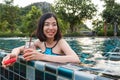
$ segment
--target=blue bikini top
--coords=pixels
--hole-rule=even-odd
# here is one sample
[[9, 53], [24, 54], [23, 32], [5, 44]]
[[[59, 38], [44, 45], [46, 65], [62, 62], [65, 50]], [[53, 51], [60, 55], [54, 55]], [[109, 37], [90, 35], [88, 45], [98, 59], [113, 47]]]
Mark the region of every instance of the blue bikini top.
[[53, 53], [52, 49], [56, 46], [58, 42], [52, 47], [51, 48], [46, 46], [45, 42], [44, 41], [45, 48], [46, 48], [44, 52], [42, 53], [49, 55], [59, 55], [55, 53]]

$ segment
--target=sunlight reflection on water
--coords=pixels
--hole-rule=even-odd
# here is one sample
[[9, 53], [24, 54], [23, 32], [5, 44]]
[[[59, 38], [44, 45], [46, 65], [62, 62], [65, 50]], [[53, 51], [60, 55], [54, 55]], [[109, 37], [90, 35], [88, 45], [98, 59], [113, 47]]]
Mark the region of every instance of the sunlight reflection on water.
[[[81, 61], [82, 62], [88, 66], [86, 67], [95, 68], [97, 72], [97, 69], [102, 69], [101, 73], [106, 73], [112, 75], [116, 75], [120, 76], [120, 59], [116, 61], [108, 59], [109, 55], [109, 53], [107, 57], [106, 54], [104, 53], [106, 53], [117, 47], [120, 47], [120, 46], [119, 42], [120, 44], [119, 37], [118, 39], [110, 38], [104, 38], [100, 37], [102, 38], [97, 37], [93, 38], [94, 37], [83, 37], [75, 38], [71, 37], [69, 38], [65, 38], [68, 42], [71, 47], [78, 55]], [[30, 39], [28, 38], [0, 38], [0, 51], [4, 50], [7, 51], [5, 50], [10, 50], [18, 46], [24, 45], [25, 41]]]
[[[107, 40], [111, 40], [110, 41], [112, 43], [110, 43], [106, 43], [106, 44], [110, 45], [108, 44], [115, 44], [114, 41], [114, 39], [116, 43], [117, 41], [118, 40], [119, 42], [119, 39], [116, 39], [112, 38], [113, 39], [109, 38], [92, 38], [86, 37], [84, 38], [77, 38], [77, 40], [80, 44], [82, 48], [82, 51], [80, 51], [87, 54], [91, 54], [95, 57], [88, 58], [87, 60], [91, 60], [96, 62], [96, 64], [91, 65], [87, 65], [90, 67], [99, 69], [103, 69], [104, 70], [100, 73], [105, 73], [113, 75], [119, 75], [120, 77], [120, 57], [119, 55], [119, 59], [115, 61], [116, 60], [108, 60], [111, 58], [106, 58], [106, 56], [103, 56], [103, 53], [105, 53], [101, 50], [105, 48], [103, 47], [110, 47], [106, 45], [102, 45], [105, 44], [105, 42], [105, 41], [107, 42]], [[115, 48], [120, 46], [120, 45], [117, 44], [114, 46], [116, 46]], [[111, 41], [112, 40], [113, 40], [112, 42]], [[108, 55], [107, 57], [109, 57]], [[120, 55], [120, 52], [119, 53]]]
[[[120, 43], [119, 45], [120, 41], [119, 38], [101, 38], [103, 37], [99, 38], [100, 37], [96, 38], [98, 37], [95, 38], [87, 37], [84, 37], [80, 38], [75, 38], [74, 40], [78, 41], [78, 43], [81, 47], [81, 52], [80, 56], [82, 53], [86, 54], [90, 54], [93, 56], [91, 57], [85, 58], [83, 61], [83, 62], [88, 61], [94, 61], [94, 64], [90, 64], [86, 63], [84, 64], [87, 64], [88, 67], [95, 68], [97, 71], [97, 69], [101, 69], [103, 70], [99, 72], [102, 73], [103, 73], [115, 76], [115, 75], [120, 76], [120, 56], [116, 60], [112, 59], [109, 58], [109, 56], [105, 56], [107, 53], [108, 52], [116, 48], [116, 47], [120, 47]], [[120, 52], [118, 53], [120, 54]], [[109, 53], [108, 55], [110, 55]], [[116, 57], [118, 57], [117, 55]], [[81, 56], [80, 57], [81, 59]]]

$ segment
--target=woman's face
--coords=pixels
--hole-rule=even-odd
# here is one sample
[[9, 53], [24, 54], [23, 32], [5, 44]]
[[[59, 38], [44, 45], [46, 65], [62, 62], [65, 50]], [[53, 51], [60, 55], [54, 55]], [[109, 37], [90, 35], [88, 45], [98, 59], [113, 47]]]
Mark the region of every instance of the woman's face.
[[53, 17], [46, 19], [44, 23], [43, 31], [46, 37], [50, 39], [53, 38], [53, 40], [55, 35], [56, 35], [58, 27], [57, 28], [57, 23], [54, 17]]

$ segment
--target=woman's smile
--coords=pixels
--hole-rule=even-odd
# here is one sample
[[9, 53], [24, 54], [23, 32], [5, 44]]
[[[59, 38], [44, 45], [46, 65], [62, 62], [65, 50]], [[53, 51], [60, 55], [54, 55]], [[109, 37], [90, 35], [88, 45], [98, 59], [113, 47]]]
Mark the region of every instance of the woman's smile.
[[54, 38], [54, 37], [57, 32], [57, 28], [58, 30], [56, 20], [52, 17], [50, 18], [49, 18], [45, 21], [44, 28], [44, 33], [46, 36], [46, 37], [50, 38]]

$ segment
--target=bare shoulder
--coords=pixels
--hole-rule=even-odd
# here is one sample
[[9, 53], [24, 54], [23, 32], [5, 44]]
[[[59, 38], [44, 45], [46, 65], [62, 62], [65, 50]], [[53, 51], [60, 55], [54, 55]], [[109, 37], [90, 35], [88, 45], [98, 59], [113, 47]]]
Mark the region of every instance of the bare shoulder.
[[59, 45], [63, 47], [64, 46], [68, 45], [67, 41], [66, 40], [62, 38], [63, 39], [60, 39], [58, 43], [59, 43]]
[[40, 40], [38, 39], [34, 41], [35, 44], [40, 43]]
[[59, 40], [60, 45], [61, 44], [65, 44], [66, 42], [66, 40], [62, 38], [62, 39]]
[[42, 42], [38, 39], [34, 41], [34, 45], [38, 46], [43, 43], [44, 42]]
[[59, 45], [62, 51], [66, 54], [74, 53], [70, 46], [65, 39], [61, 39], [59, 42]]

